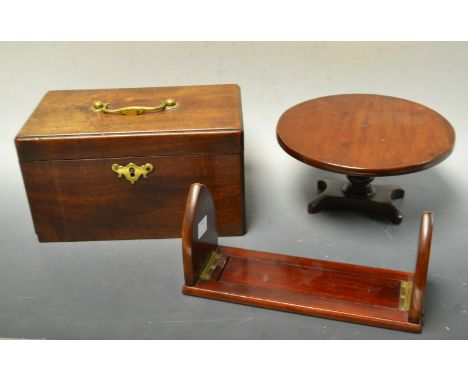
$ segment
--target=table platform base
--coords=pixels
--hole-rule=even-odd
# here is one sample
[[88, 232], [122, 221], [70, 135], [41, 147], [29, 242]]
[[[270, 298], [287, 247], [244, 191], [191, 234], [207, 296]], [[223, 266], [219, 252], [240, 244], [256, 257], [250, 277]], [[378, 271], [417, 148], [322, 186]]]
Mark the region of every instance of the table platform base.
[[370, 177], [354, 176], [347, 176], [349, 182], [345, 182], [329, 179], [318, 180], [318, 188], [321, 192], [308, 206], [308, 212], [312, 214], [329, 209], [340, 209], [338, 208], [363, 210], [388, 217], [394, 224], [400, 224], [403, 217], [401, 213], [391, 200], [403, 198], [404, 194], [404, 190], [396, 187], [381, 185], [374, 186], [370, 184], [374, 178]]

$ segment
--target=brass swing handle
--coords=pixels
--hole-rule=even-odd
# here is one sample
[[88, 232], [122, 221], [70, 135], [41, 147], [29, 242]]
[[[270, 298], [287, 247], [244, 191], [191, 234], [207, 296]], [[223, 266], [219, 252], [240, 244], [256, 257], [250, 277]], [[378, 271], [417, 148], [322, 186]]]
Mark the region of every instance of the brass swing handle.
[[97, 101], [91, 106], [90, 110], [96, 112], [102, 112], [108, 114], [134, 115], [138, 115], [149, 112], [156, 112], [163, 111], [167, 109], [171, 109], [178, 106], [174, 98], [169, 98], [163, 101], [158, 105], [153, 107], [137, 106], [131, 106], [114, 109], [109, 108], [110, 103], [108, 102]]

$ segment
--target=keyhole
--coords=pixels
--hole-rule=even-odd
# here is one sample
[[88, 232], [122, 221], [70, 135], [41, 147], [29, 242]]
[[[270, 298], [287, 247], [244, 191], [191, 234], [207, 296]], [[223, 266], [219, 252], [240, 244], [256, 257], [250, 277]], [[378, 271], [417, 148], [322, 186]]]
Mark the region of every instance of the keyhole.
[[135, 176], [135, 169], [134, 168], [130, 168], [129, 172], [130, 170], [130, 176], [133, 177]]

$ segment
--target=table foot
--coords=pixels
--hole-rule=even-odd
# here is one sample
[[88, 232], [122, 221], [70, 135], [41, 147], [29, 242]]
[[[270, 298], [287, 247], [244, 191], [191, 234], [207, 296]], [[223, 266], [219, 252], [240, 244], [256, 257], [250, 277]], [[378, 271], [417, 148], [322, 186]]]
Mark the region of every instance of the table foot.
[[373, 178], [365, 177], [348, 176], [348, 181], [344, 185], [342, 181], [326, 179], [318, 181], [318, 188], [321, 193], [308, 205], [308, 212], [312, 214], [328, 209], [337, 209], [339, 208], [363, 210], [388, 217], [394, 224], [400, 224], [403, 217], [401, 213], [391, 201], [395, 199], [399, 199], [404, 197], [404, 190], [390, 186], [371, 185]]

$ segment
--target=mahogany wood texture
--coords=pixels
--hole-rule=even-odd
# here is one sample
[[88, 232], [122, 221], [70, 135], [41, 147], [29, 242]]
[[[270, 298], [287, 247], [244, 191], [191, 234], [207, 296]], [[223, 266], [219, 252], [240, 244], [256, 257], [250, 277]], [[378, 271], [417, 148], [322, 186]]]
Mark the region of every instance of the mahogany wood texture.
[[[245, 233], [243, 140], [243, 130], [239, 87], [234, 85], [200, 86], [156, 88], [56, 91], [48, 92], [16, 137], [16, 145], [36, 232], [40, 241], [108, 240], [180, 237], [186, 193], [193, 182], [205, 182], [213, 191], [216, 207], [223, 215], [218, 221], [220, 235], [241, 235]], [[154, 106], [167, 98], [175, 98], [179, 105], [176, 109], [131, 116], [101, 114], [88, 110], [95, 101], [110, 102], [113, 108], [128, 106]], [[141, 178], [133, 185], [111, 170], [112, 164], [126, 165], [132, 162], [140, 165], [150, 162], [155, 166], [147, 179]]]
[[323, 210], [344, 208], [349, 209], [363, 210], [388, 217], [394, 224], [400, 224], [402, 220], [403, 216], [396, 206], [391, 202], [395, 199], [403, 198], [404, 194], [404, 190], [396, 187], [382, 185], [370, 186], [370, 182], [374, 178], [354, 177], [347, 176], [350, 178], [362, 178], [365, 182], [369, 181], [369, 190], [366, 194], [366, 188], [362, 189], [357, 189], [355, 193], [351, 192], [353, 186], [348, 182], [344, 183], [335, 179], [322, 179], [318, 181], [318, 188], [321, 193], [308, 204], [308, 212], [312, 214], [317, 213]]
[[[215, 207], [212, 198], [209, 193], [208, 188], [201, 184], [195, 183], [190, 187], [187, 199], [182, 229], [182, 245], [184, 269], [185, 284], [192, 286], [196, 283], [200, 276], [201, 272], [213, 250], [216, 250], [218, 246], [218, 237]], [[198, 222], [195, 227], [194, 222]]]
[[427, 277], [432, 238], [433, 220], [433, 216], [429, 213], [425, 213], [421, 219], [420, 234], [419, 238], [418, 255], [416, 265], [416, 269], [413, 280], [414, 285], [413, 288], [411, 302], [409, 312], [409, 320], [414, 323], [418, 323], [422, 320], [424, 296], [427, 281]]
[[[432, 231], [432, 215], [428, 211], [422, 214], [421, 229], [416, 272], [413, 273], [319, 260], [217, 245], [216, 224], [213, 218], [204, 236], [199, 237], [198, 225], [203, 216], [214, 216], [213, 206], [210, 202], [210, 194], [205, 186], [197, 184], [192, 186], [187, 202], [187, 207], [184, 218], [182, 241], [185, 284], [181, 290], [184, 294], [267, 308], [352, 322], [412, 332], [420, 332], [422, 327], [422, 308], [429, 256]], [[401, 281], [414, 281], [415, 287], [410, 303], [411, 309], [400, 310]], [[206, 280], [200, 279], [200, 275], [214, 248], [221, 258], [210, 279]]]
[[[235, 85], [217, 85], [137, 88], [50, 91], [44, 97], [23, 128], [17, 135], [27, 137], [74, 136], [79, 135], [124, 134], [152, 133], [156, 131], [165, 132], [220, 130], [242, 129], [242, 116], [238, 107], [240, 94], [239, 87]], [[109, 115], [101, 113], [95, 113], [89, 110], [95, 101], [109, 102], [113, 108], [129, 106], [155, 106], [168, 98], [174, 98], [179, 105], [177, 108], [155, 113], [147, 113], [136, 116]]]
[[330, 171], [349, 175], [380, 176], [403, 174], [420, 171], [435, 165], [449, 156], [453, 149], [455, 140], [455, 133], [449, 122], [437, 112], [420, 104], [395, 97], [367, 94], [344, 94], [313, 99], [299, 104], [289, 109], [280, 117], [277, 127], [278, 142], [285, 151], [297, 159], [315, 167]]

